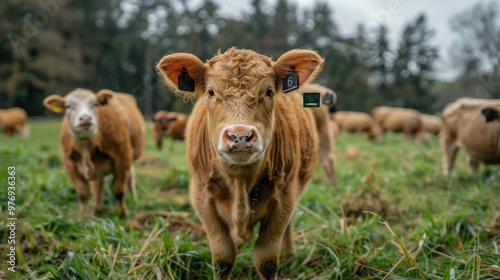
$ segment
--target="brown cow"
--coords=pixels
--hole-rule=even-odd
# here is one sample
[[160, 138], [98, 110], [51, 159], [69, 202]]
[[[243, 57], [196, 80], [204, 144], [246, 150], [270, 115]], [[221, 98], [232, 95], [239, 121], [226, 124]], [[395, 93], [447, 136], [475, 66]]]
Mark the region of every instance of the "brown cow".
[[425, 114], [421, 113], [422, 129], [422, 131], [432, 134], [436, 136], [439, 135], [440, 132], [443, 126], [443, 123], [441, 118], [437, 116]]
[[65, 113], [62, 123], [60, 139], [62, 148], [62, 159], [65, 169], [76, 188], [80, 201], [80, 215], [86, 214], [88, 207], [88, 200], [90, 195], [89, 182], [93, 189], [94, 214], [98, 215], [102, 205], [104, 176], [113, 174], [112, 191], [120, 209], [120, 216], [125, 217], [129, 215], [123, 198], [126, 185], [136, 198], [135, 181], [135, 172], [133, 166], [133, 161], [141, 156], [145, 143], [145, 121], [138, 108], [134, 97], [127, 94], [116, 93], [110, 90], [102, 90], [95, 94], [89, 90], [81, 89], [76, 89], [64, 96], [52, 95], [45, 98], [44, 105], [55, 113]]
[[25, 110], [21, 108], [17, 107], [14, 107], [6, 109], [0, 109], [0, 127], [7, 136], [12, 136], [17, 131], [21, 136], [26, 137], [29, 135], [29, 127], [26, 123], [27, 119], [27, 114]]
[[443, 151], [442, 169], [444, 174], [450, 174], [459, 148], [463, 149], [469, 157], [469, 166], [472, 173], [476, 173], [480, 163], [489, 164], [500, 164], [500, 122], [486, 122], [493, 119], [490, 110], [484, 110], [485, 107], [498, 110], [500, 109], [500, 100], [475, 99], [471, 98], [461, 98], [456, 101], [447, 105], [442, 111], [442, 115], [444, 124], [441, 135], [441, 144]]
[[349, 111], [339, 111], [334, 113], [332, 119], [337, 123], [340, 130], [343, 131], [360, 133], [367, 132], [370, 140], [374, 140], [378, 141], [382, 140], [382, 130], [372, 117], [368, 113]]
[[[293, 249], [292, 224], [297, 201], [306, 184], [313, 174], [317, 161], [318, 140], [311, 111], [302, 107], [302, 98], [297, 90], [284, 94], [284, 86], [291, 86], [290, 90], [312, 78], [321, 67], [323, 60], [316, 52], [308, 50], [293, 50], [284, 54], [275, 62], [268, 57], [249, 50], [231, 48], [224, 53], [219, 53], [205, 63], [192, 54], [180, 53], [164, 56], [157, 66], [169, 87], [197, 100], [186, 129], [187, 160], [191, 176], [190, 186], [191, 202], [207, 233], [212, 254], [212, 262], [218, 277], [228, 279], [235, 261], [238, 246], [251, 239], [254, 226], [260, 222], [259, 235], [254, 246], [254, 262], [261, 279], [277, 279], [280, 249], [288, 253]], [[295, 73], [299, 82], [293, 84]], [[283, 84], [285, 79], [291, 84]]]
[[162, 139], [167, 136], [173, 140], [170, 149], [172, 152], [173, 148], [174, 140], [185, 140], [185, 130], [188, 118], [188, 115], [180, 113], [174, 112], [168, 112], [163, 110], [159, 111], [152, 116], [152, 120], [155, 122], [154, 129], [154, 137], [156, 145], [158, 150], [162, 150]]
[[422, 128], [420, 116], [420, 112], [416, 110], [407, 108], [393, 107], [379, 106], [372, 109], [372, 114], [374, 118], [380, 127], [384, 132], [388, 130], [394, 132], [403, 132], [405, 137], [415, 136], [422, 131]]
[[329, 107], [335, 105], [337, 97], [334, 91], [318, 84], [307, 83], [302, 85], [299, 89], [301, 93], [314, 92], [320, 93], [321, 100], [324, 100], [327, 95], [331, 95], [332, 104], [324, 104], [322, 101], [319, 108], [311, 108], [315, 120], [319, 141], [319, 160], [324, 169], [329, 180], [332, 184], [336, 184], [335, 167], [335, 163], [332, 154], [334, 139], [330, 123]]

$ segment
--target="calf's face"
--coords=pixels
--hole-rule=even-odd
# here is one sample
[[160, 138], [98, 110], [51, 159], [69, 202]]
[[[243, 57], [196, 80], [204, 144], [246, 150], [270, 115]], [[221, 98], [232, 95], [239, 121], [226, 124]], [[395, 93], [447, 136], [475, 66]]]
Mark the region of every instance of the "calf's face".
[[[167, 84], [173, 89], [187, 96], [206, 100], [207, 106], [207, 118], [209, 141], [223, 163], [231, 165], [245, 165], [252, 164], [262, 159], [271, 140], [272, 133], [275, 128], [274, 106], [277, 98], [281, 98], [282, 93], [283, 80], [292, 66], [295, 70], [300, 84], [304, 83], [312, 77], [319, 69], [323, 60], [316, 52], [307, 50], [293, 50], [283, 54], [275, 63], [268, 57], [261, 55], [249, 50], [239, 50], [232, 48], [222, 54], [220, 52], [206, 63], [201, 62], [198, 58], [192, 55], [179, 53], [165, 56], [157, 65]], [[190, 92], [179, 83], [183, 72], [189, 74], [194, 84], [194, 91]]]
[[178, 119], [177, 118], [176, 113], [172, 112], [168, 112], [162, 111], [155, 114], [152, 119], [157, 124], [161, 131], [167, 131], [171, 122], [172, 122]]
[[97, 132], [99, 117], [98, 106], [107, 104], [108, 100], [112, 97], [112, 94], [108, 92], [102, 92], [97, 95], [90, 91], [82, 89], [76, 89], [66, 95], [67, 96], [51, 95], [44, 99], [44, 104], [47, 108], [56, 113], [60, 113], [64, 112], [67, 118], [69, 128], [72, 135], [76, 138], [88, 138], [93, 136]]

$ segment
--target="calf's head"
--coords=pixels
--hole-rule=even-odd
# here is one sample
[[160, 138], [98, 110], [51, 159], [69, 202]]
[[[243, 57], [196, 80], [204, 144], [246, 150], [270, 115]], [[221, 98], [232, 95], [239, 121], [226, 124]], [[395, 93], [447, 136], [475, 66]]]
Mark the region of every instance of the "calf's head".
[[[308, 50], [293, 50], [284, 54], [275, 62], [268, 57], [249, 50], [240, 50], [232, 48], [223, 53], [219, 53], [204, 63], [194, 55], [183, 53], [171, 54], [162, 58], [157, 66], [167, 85], [175, 91], [183, 94], [188, 97], [200, 99], [206, 99], [208, 113], [207, 117], [209, 141], [223, 162], [227, 164], [245, 165], [255, 163], [262, 158], [270, 142], [275, 121], [274, 112], [275, 101], [279, 98], [283, 98], [283, 80], [293, 66], [298, 77], [299, 85], [311, 79], [321, 67], [323, 60], [316, 52]], [[188, 82], [192, 82], [191, 86], [186, 87], [186, 74], [189, 74]]]
[[70, 92], [65, 96], [55, 95], [51, 95], [45, 98], [43, 102], [48, 109], [56, 113], [65, 113], [71, 134], [76, 138], [88, 138], [93, 136], [97, 130], [99, 121], [98, 106], [106, 105], [113, 95], [110, 91], [100, 91], [97, 95], [90, 91], [78, 88]]
[[158, 124], [159, 128], [163, 131], [167, 131], [169, 127], [169, 123], [178, 119], [176, 113], [172, 112], [160, 111], [161, 112], [157, 112], [152, 118], [153, 121]]

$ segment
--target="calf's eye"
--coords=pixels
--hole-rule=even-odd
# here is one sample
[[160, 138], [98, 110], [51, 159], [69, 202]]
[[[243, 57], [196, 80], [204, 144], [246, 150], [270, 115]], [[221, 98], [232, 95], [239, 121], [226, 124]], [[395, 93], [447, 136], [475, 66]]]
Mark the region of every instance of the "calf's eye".
[[266, 92], [266, 95], [269, 97], [271, 97], [273, 93], [274, 92], [270, 89], [269, 88]]
[[214, 91], [213, 90], [209, 90], [208, 92], [209, 96], [212, 96], [210, 97], [214, 96]]

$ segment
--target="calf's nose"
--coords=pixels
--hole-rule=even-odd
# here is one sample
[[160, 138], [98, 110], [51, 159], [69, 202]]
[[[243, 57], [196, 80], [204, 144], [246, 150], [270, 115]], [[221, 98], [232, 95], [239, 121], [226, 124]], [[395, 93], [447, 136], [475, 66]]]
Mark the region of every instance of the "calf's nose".
[[258, 136], [257, 130], [254, 126], [240, 125], [235, 126], [227, 127], [222, 132], [223, 141], [227, 145], [229, 151], [246, 151], [250, 152], [257, 140]]

